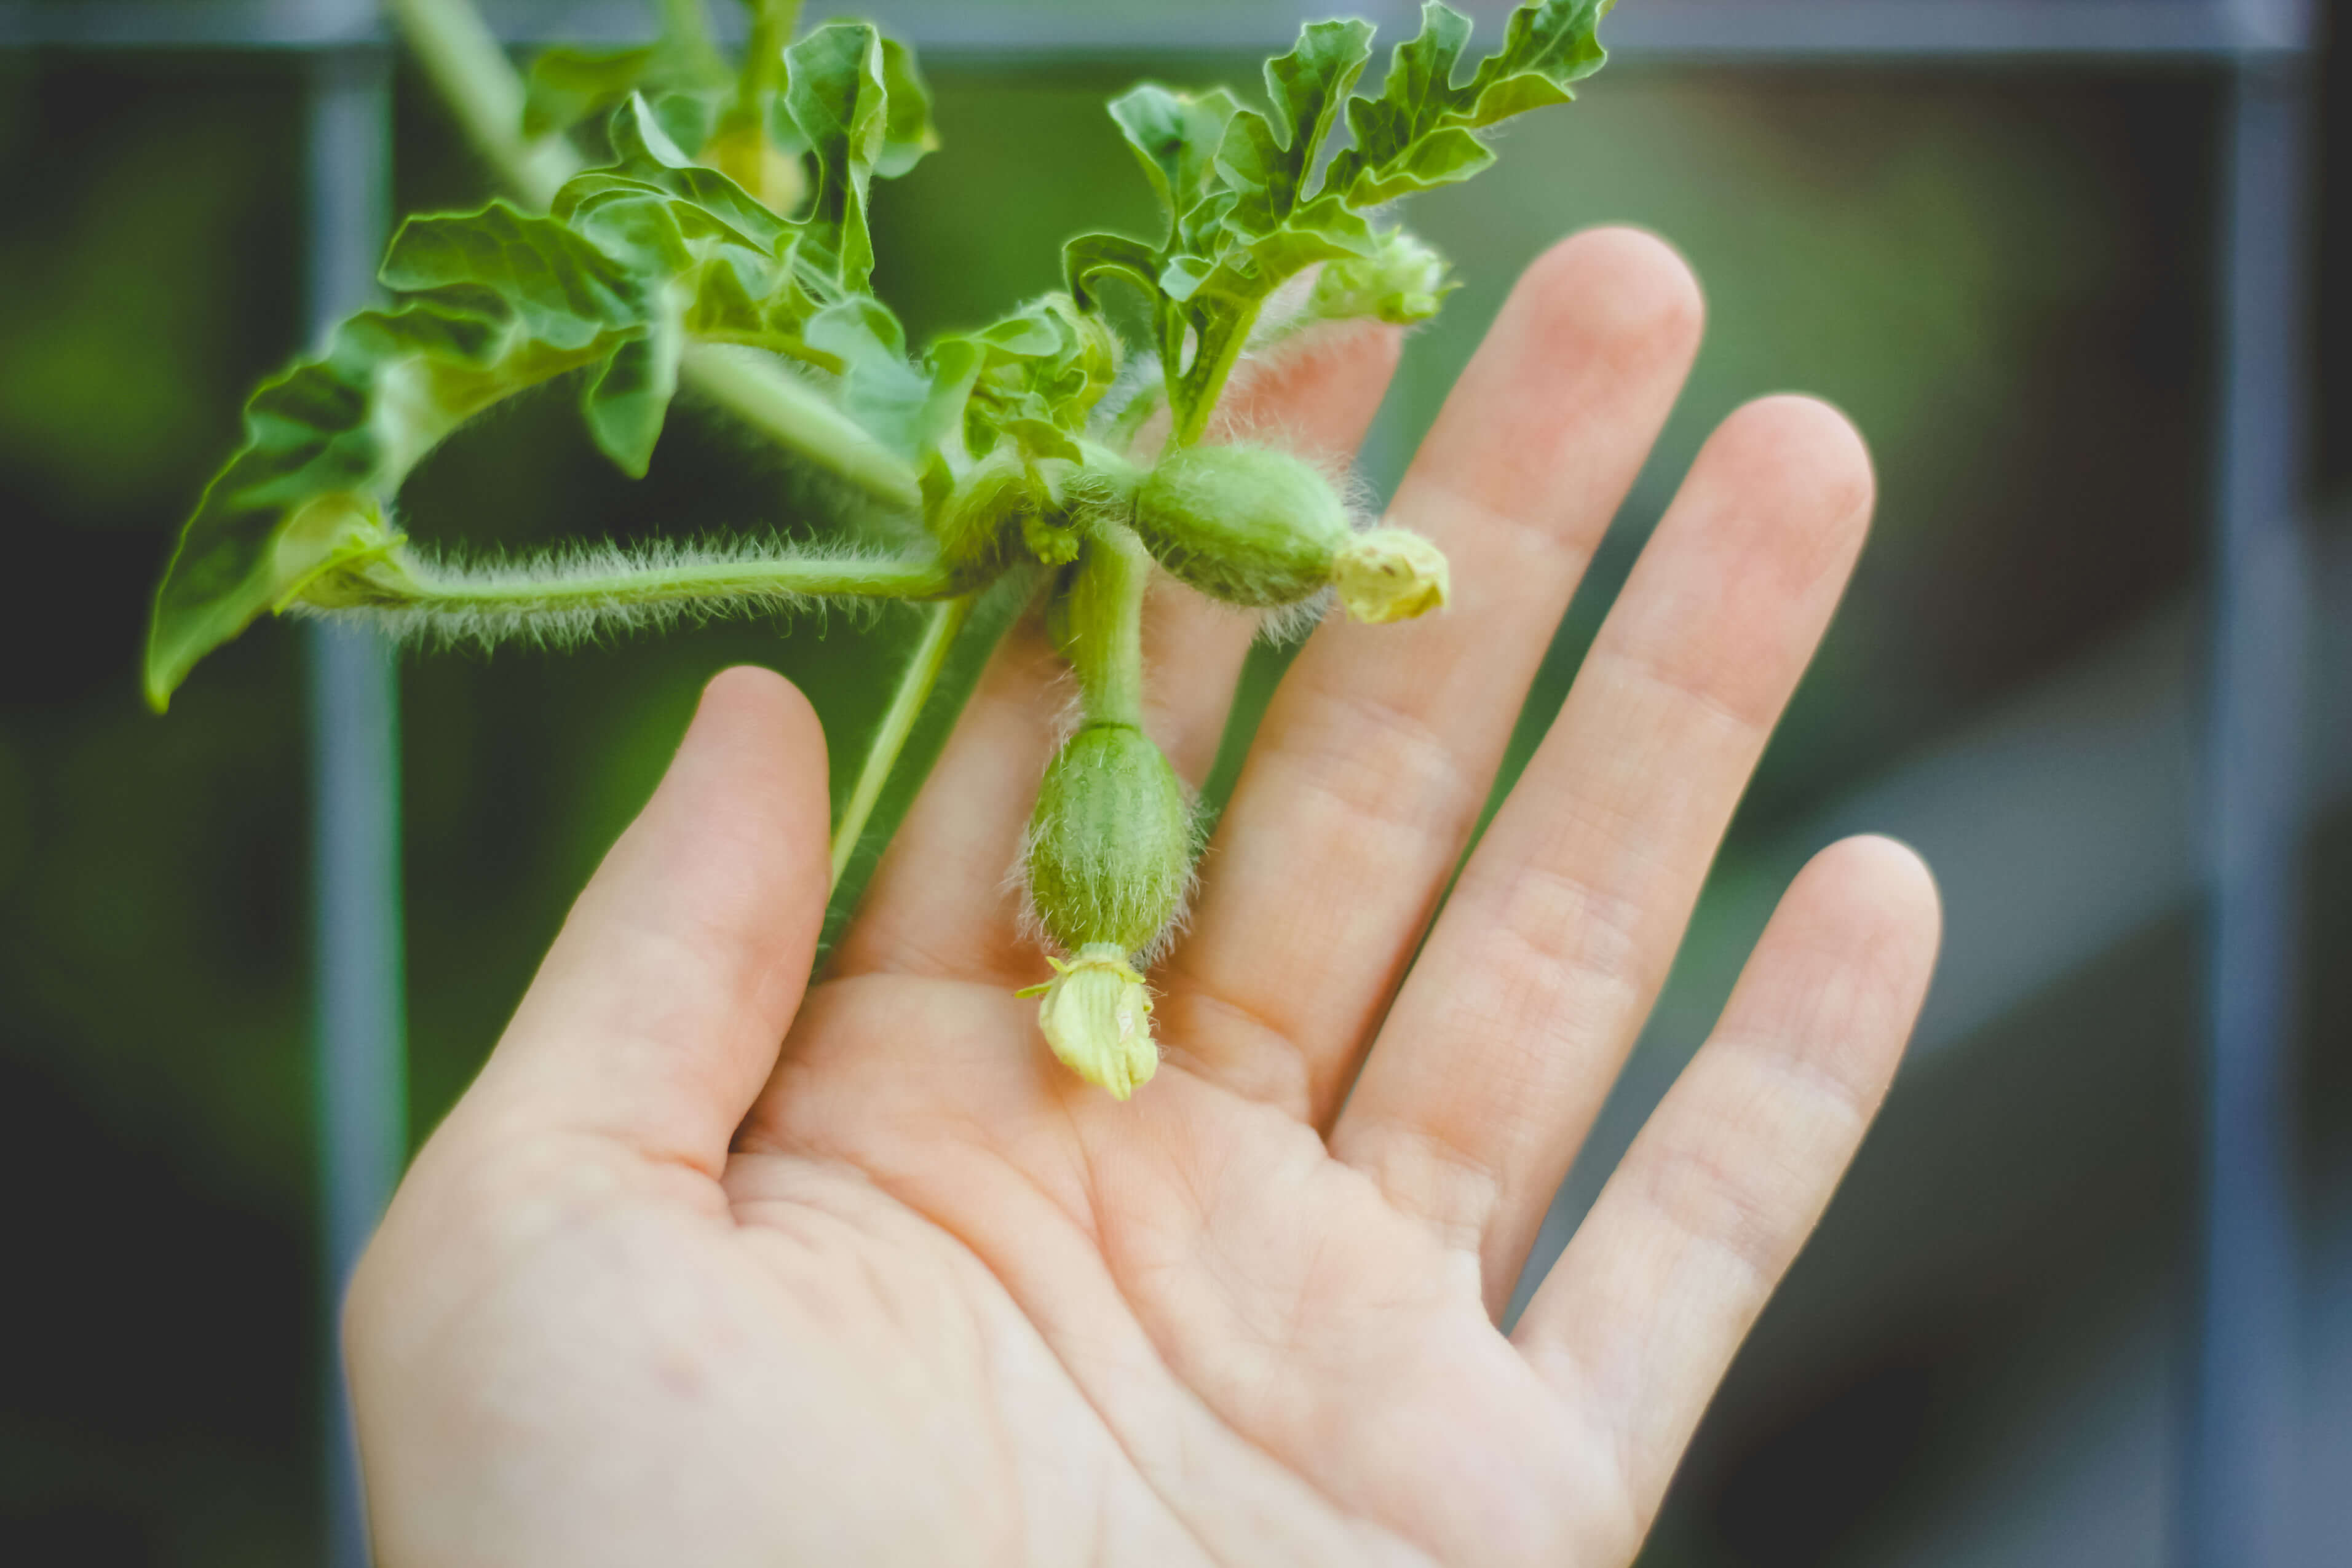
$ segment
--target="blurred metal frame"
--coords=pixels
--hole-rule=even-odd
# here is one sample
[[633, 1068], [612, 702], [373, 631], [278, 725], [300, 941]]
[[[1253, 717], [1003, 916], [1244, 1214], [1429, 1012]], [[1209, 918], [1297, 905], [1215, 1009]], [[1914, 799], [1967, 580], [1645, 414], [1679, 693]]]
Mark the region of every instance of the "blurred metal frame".
[[[317, 622], [305, 627], [311, 756], [313, 1064], [322, 1338], [331, 1353], [320, 1372], [320, 1455], [328, 1568], [365, 1568], [371, 1556], [353, 1426], [340, 1349], [341, 1304], [353, 1268], [383, 1215], [407, 1159], [407, 1095], [398, 683], [392, 648], [380, 637]], [[369, 303], [389, 226], [393, 148], [391, 55], [384, 49], [325, 47], [302, 57], [307, 112], [305, 310], [313, 342], [322, 342], [338, 321]], [[375, 0], [305, 0], [319, 17], [358, 27], [371, 21]]]
[[[2210, 60], [2299, 53], [2308, 47], [2310, 22], [2298, 0], [1642, 0], [1612, 18], [1611, 48], [1632, 59], [1717, 62], [1800, 58], [2183, 58]], [[935, 56], [1062, 58], [1136, 54], [1247, 52], [1285, 45], [1300, 21], [1344, 9], [1393, 28], [1419, 13], [1412, 0], [1272, 0], [1248, 5], [1190, 1], [1181, 8], [1116, 3], [1047, 15], [1039, 5], [995, 0], [878, 0], [861, 8]], [[306, 0], [6, 0], [0, 4], [0, 45], [178, 50], [299, 50], [383, 41], [379, 26], [361, 6]], [[646, 32], [646, 9], [628, 0], [510, 0], [484, 8], [509, 44], [633, 39]], [[1489, 16], [1508, 8], [1496, 0], [1465, 0], [1464, 8]], [[731, 11], [721, 18], [722, 30], [741, 30]]]
[[[1612, 49], [1630, 61], [1719, 65], [1909, 60], [1989, 65], [2198, 62], [2230, 77], [2217, 247], [2222, 258], [2213, 616], [2207, 738], [2210, 1005], [2200, 1339], [2180, 1498], [2179, 1557], [2190, 1568], [2265, 1568], [2284, 1551], [2276, 1477], [2290, 1452], [2296, 1290], [2285, 1116], [2305, 808], [2300, 786], [2301, 616], [2306, 570], [2299, 525], [2307, 303], [2301, 268], [2313, 21], [2305, 0], [1637, 0], [1612, 20]], [[324, 1292], [331, 1310], [396, 1179], [405, 1144], [396, 685], [387, 650], [367, 639], [318, 634], [311, 638], [317, 1101]], [[388, 221], [389, 40], [371, 0], [0, 0], [0, 48], [285, 53], [304, 57], [310, 108], [310, 321], [316, 332], [363, 300]], [[1079, 15], [995, 0], [881, 0], [865, 8], [935, 56], [974, 63], [1255, 51], [1282, 45], [1301, 19], [1347, 9], [1394, 26], [1419, 10], [1402, 0], [1273, 0], [1255, 6], [1098, 5]], [[641, 37], [646, 13], [635, 3], [525, 0], [486, 7], [510, 43]], [[368, 1557], [339, 1374], [327, 1371], [330, 1563], [359, 1568]]]

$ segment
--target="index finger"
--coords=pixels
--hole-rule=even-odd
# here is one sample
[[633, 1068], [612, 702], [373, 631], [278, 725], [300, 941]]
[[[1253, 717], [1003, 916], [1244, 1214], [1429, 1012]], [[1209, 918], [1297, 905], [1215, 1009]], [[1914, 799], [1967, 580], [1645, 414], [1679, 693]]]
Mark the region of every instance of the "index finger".
[[735, 1130], [772, 1068], [782, 1038], [799, 1007], [823, 915], [829, 868], [824, 736], [807, 700], [772, 671], [739, 668], [713, 679], [662, 784], [582, 893], [502, 1039], [444, 1131], [448, 1137], [557, 1129], [604, 1137], [652, 1159], [719, 1175]]

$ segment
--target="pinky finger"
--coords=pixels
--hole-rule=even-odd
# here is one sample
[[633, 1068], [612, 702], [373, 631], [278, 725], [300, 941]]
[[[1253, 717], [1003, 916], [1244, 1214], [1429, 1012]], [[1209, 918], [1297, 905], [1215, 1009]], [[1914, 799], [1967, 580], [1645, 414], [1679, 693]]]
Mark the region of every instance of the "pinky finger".
[[1626, 1494], [1648, 1519], [1738, 1345], [1820, 1217], [1882, 1100], [1924, 998], [1938, 941], [1941, 917], [1932, 878], [1912, 851], [1884, 838], [1844, 840], [1814, 858], [1787, 893], [1745, 969], [1715, 1034], [1661, 1103], [1522, 1318], [1514, 1337], [1531, 1364], [1604, 1434], [1624, 1460]]

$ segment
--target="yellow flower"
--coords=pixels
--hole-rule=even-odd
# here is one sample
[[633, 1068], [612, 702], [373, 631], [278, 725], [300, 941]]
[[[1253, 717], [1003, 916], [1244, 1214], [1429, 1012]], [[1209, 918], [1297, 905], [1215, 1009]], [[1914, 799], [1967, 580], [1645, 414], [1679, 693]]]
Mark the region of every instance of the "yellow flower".
[[1023, 996], [1043, 995], [1039, 1012], [1040, 1027], [1057, 1058], [1084, 1079], [1123, 1101], [1155, 1073], [1159, 1054], [1150, 1032], [1151, 1002], [1143, 979], [1117, 947], [1098, 943], [1080, 951], [1073, 962], [1048, 958], [1056, 973], [1054, 981], [1020, 992]]

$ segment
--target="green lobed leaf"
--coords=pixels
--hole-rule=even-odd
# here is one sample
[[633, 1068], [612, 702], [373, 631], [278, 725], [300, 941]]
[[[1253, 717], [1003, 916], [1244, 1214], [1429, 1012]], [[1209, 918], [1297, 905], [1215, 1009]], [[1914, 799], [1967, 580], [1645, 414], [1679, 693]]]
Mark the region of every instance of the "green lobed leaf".
[[1470, 123], [1482, 127], [1534, 108], [1572, 100], [1570, 86], [1602, 68], [1607, 57], [1597, 37], [1598, 24], [1612, 10], [1617, 0], [1544, 0], [1541, 4], [1520, 6], [1509, 18], [1504, 47], [1482, 64], [1472, 84], [1476, 101]]
[[1469, 19], [1437, 0], [1428, 0], [1418, 37], [1397, 47], [1380, 97], [1351, 100], [1347, 115], [1354, 144], [1334, 159], [1322, 187], [1360, 208], [1469, 178], [1494, 161], [1474, 132], [1528, 110], [1572, 100], [1571, 85], [1599, 69], [1606, 59], [1596, 28], [1614, 0], [1539, 0], [1512, 13], [1501, 49], [1482, 62], [1466, 83], [1454, 81], [1473, 30]]
[[[901, 177], [941, 144], [932, 116], [932, 100], [911, 47], [898, 38], [878, 34], [881, 79], [886, 99], [882, 141], [873, 162], [872, 174], [875, 178]], [[800, 126], [786, 93], [772, 94], [765, 109], [765, 122], [769, 137], [782, 151], [807, 154], [812, 149], [810, 138]]]
[[[1349, 269], [1316, 297], [1318, 315], [1360, 305], [1381, 320], [1424, 320], [1445, 292], [1442, 263], [1400, 251], [1363, 215], [1397, 196], [1465, 180], [1494, 162], [1476, 132], [1512, 114], [1571, 97], [1570, 86], [1604, 61], [1594, 30], [1614, 0], [1532, 0], [1511, 14], [1501, 48], [1457, 84], [1472, 30], [1467, 18], [1443, 4], [1426, 4], [1419, 35], [1397, 47], [1379, 97], [1350, 96], [1370, 57], [1371, 29], [1360, 21], [1307, 24], [1293, 49], [1265, 66], [1266, 110], [1236, 108], [1227, 94], [1188, 97], [1147, 82], [1113, 101], [1110, 110], [1170, 219], [1165, 239], [1156, 250], [1115, 235], [1084, 235], [1065, 247], [1065, 278], [1083, 307], [1099, 310], [1098, 282], [1113, 277], [1133, 282], [1149, 296], [1178, 441], [1196, 437], [1266, 301], [1290, 279], [1318, 263]], [[1316, 163], [1344, 107], [1355, 144], [1338, 153], [1318, 183]]]
[[1239, 107], [1233, 96], [1223, 89], [1194, 96], [1180, 93], [1146, 82], [1110, 102], [1109, 112], [1134, 151], [1169, 219], [1168, 237], [1173, 239], [1180, 221], [1211, 191], [1218, 148]]
[[[483, 313], [457, 301], [430, 298], [397, 310], [363, 311], [340, 326], [321, 357], [294, 366], [260, 387], [247, 405], [245, 443], [210, 486], [184, 529], [155, 598], [143, 667], [145, 696], [159, 712], [195, 663], [266, 611], [280, 608], [326, 574], [393, 550], [401, 538], [384, 519], [389, 501], [412, 467], [464, 419], [508, 395], [604, 359], [640, 329], [615, 322], [554, 341], [534, 335], [521, 315]], [[467, 248], [429, 244], [421, 254], [438, 262]]]
[[1291, 216], [1300, 204], [1315, 160], [1370, 58], [1373, 30], [1368, 22], [1346, 20], [1311, 23], [1301, 28], [1298, 42], [1289, 53], [1269, 61], [1264, 69], [1270, 112], [1242, 109], [1233, 116], [1218, 146], [1214, 164], [1239, 199], [1225, 222], [1245, 237], [1268, 234]]
[[1100, 316], [1083, 308], [1069, 295], [1049, 293], [978, 332], [934, 345], [933, 360], [954, 344], [977, 356], [977, 368], [965, 408], [963, 438], [967, 450], [977, 456], [1008, 437], [1034, 456], [1058, 455], [1066, 450], [1066, 438], [1083, 433], [1093, 410], [1116, 380], [1119, 360], [1117, 341]]
[[530, 338], [559, 352], [604, 342], [611, 357], [583, 391], [583, 416], [599, 446], [630, 477], [643, 477], [676, 387], [683, 335], [657, 279], [683, 270], [697, 259], [687, 228], [745, 242], [713, 218], [680, 225], [675, 208], [700, 212], [648, 187], [639, 189], [599, 173], [572, 181], [558, 199], [570, 222], [525, 215], [499, 201], [477, 214], [412, 219], [397, 234], [380, 274], [388, 288], [427, 292], [451, 304], [512, 317]]
[[378, 275], [387, 288], [404, 292], [432, 292], [449, 303], [492, 314], [510, 314], [531, 337], [562, 346], [582, 343], [603, 331], [640, 327], [650, 314], [645, 284], [629, 268], [561, 221], [521, 212], [501, 199], [473, 214], [413, 217], [397, 231]]
[[[675, 107], [708, 97], [625, 95], [608, 122], [614, 161], [567, 182], [544, 217], [498, 201], [473, 214], [416, 217], [402, 226], [381, 270], [386, 286], [417, 297], [403, 310], [364, 312], [340, 327], [324, 353], [267, 384], [248, 404], [246, 443], [205, 493], [158, 589], [144, 668], [147, 696], [160, 709], [197, 660], [268, 610], [348, 589], [338, 570], [394, 550], [401, 538], [384, 519], [412, 467], [460, 424], [502, 398], [564, 374], [583, 371], [583, 414], [598, 444], [630, 475], [645, 473], [677, 387], [683, 350], [694, 340], [749, 343], [793, 356], [834, 376], [825, 398], [880, 444], [918, 462], [953, 442], [988, 350], [952, 352], [939, 366], [911, 364], [898, 320], [866, 290], [872, 262], [863, 204], [872, 176], [904, 170], [937, 142], [912, 55], [865, 26], [832, 26], [786, 50], [787, 99], [820, 174], [815, 209], [800, 224], [778, 216], [724, 174], [697, 163], [680, 144]], [[658, 75], [658, 59], [558, 55], [541, 74], [550, 86], [605, 95], [632, 74]]]
[[1064, 247], [1064, 274], [1070, 293], [1083, 307], [1094, 308], [1097, 299], [1095, 281], [1105, 277], [1125, 279], [1150, 298], [1158, 288], [1161, 262], [1150, 246], [1128, 237], [1107, 233], [1083, 235], [1066, 242]]
[[903, 329], [891, 310], [869, 296], [851, 295], [826, 307], [810, 318], [803, 335], [810, 350], [838, 367], [838, 402], [855, 421], [895, 453], [917, 461], [935, 448], [946, 431], [933, 422], [932, 378], [909, 362]]
[[[684, 200], [728, 226], [747, 245], [772, 251], [793, 227], [727, 175], [696, 163], [670, 134], [653, 107], [642, 98], [634, 98], [615, 110], [606, 132], [617, 161], [606, 169], [589, 173], [632, 179]], [[567, 204], [560, 192], [553, 211], [560, 217], [565, 215]]]
[[723, 110], [720, 96], [709, 92], [669, 91], [645, 94], [651, 117], [671, 142], [692, 156], [701, 155], [716, 132]]
[[583, 415], [598, 447], [630, 478], [645, 478], [677, 387], [684, 333], [674, 318], [658, 321], [646, 335], [618, 344], [583, 395]]
[[874, 165], [875, 177], [899, 178], [941, 144], [933, 122], [931, 99], [909, 46], [885, 34], [880, 40], [887, 103], [883, 145]]
[[815, 168], [816, 176], [807, 226], [831, 258], [833, 279], [842, 288], [867, 293], [875, 258], [866, 212], [870, 182], [887, 145], [890, 124], [889, 90], [879, 35], [869, 24], [835, 23], [815, 30], [788, 48], [784, 104]]

